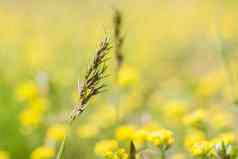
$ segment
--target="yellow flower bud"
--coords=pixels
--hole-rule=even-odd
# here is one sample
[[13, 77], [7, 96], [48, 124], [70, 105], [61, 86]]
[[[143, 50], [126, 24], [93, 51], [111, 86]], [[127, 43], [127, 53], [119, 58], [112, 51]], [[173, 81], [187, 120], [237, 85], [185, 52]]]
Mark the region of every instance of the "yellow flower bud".
[[209, 142], [205, 140], [200, 140], [202, 141], [197, 141], [192, 145], [191, 150], [192, 155], [197, 156], [206, 156], [210, 151], [212, 147], [212, 144]]
[[170, 131], [165, 129], [161, 129], [161, 130], [150, 133], [148, 137], [148, 141], [150, 142], [159, 148], [165, 149], [165, 150], [169, 148], [174, 142], [174, 140], [173, 133]]

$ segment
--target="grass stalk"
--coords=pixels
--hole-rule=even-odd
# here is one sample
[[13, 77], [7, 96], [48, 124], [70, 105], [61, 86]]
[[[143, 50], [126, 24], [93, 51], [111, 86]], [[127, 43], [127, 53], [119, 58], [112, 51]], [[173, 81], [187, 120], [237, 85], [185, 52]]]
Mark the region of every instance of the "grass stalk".
[[[115, 91], [116, 95], [120, 94], [120, 89], [117, 84], [118, 80], [118, 78], [119, 72], [122, 66], [124, 59], [124, 57], [122, 53], [122, 48], [124, 40], [124, 38], [122, 34], [122, 15], [120, 10], [116, 9], [114, 11], [113, 21], [114, 27], [114, 35], [115, 47], [115, 51], [116, 69], [115, 80], [116, 86], [117, 86]], [[116, 99], [115, 107], [116, 115], [116, 120], [119, 121], [120, 119], [120, 96], [117, 98]]]
[[84, 111], [87, 106], [87, 105], [91, 98], [103, 92], [106, 85], [102, 83], [102, 80], [106, 77], [105, 72], [107, 68], [106, 64], [107, 58], [106, 58], [111, 48], [110, 44], [110, 40], [109, 38], [105, 38], [101, 43], [91, 64], [90, 64], [82, 81], [78, 83], [78, 90], [80, 98], [79, 102], [76, 104], [72, 112], [68, 121], [68, 125], [66, 133], [60, 145], [60, 147], [57, 154], [56, 159], [61, 159], [65, 148], [65, 145], [68, 134], [69, 136], [69, 131], [74, 120]]

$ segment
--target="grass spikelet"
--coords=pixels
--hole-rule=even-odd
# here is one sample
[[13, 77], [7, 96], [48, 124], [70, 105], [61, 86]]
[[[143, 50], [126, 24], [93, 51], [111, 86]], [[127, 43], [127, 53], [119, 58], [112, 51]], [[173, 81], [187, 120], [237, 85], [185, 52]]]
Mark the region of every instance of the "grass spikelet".
[[[114, 35], [115, 51], [114, 49], [115, 55], [116, 67], [115, 80], [116, 84], [118, 81], [119, 72], [122, 66], [124, 59], [124, 57], [122, 53], [122, 47], [124, 40], [124, 38], [122, 34], [122, 14], [120, 10], [115, 8], [113, 17], [114, 31]], [[120, 117], [119, 112], [119, 100], [120, 100], [119, 98], [116, 102], [116, 118], [118, 121]], [[119, 87], [117, 91], [116, 89], [116, 94], [120, 93]]]
[[122, 15], [120, 11], [121, 10], [116, 9], [114, 12], [113, 23], [114, 21], [114, 33], [115, 47], [115, 51], [116, 65], [117, 73], [121, 67], [122, 64], [124, 59], [122, 52], [122, 47], [124, 40], [124, 38], [122, 34]]
[[78, 83], [78, 90], [80, 98], [79, 102], [75, 107], [70, 117], [70, 122], [74, 121], [85, 109], [87, 104], [92, 97], [99, 94], [104, 91], [105, 85], [106, 84], [102, 84], [101, 80], [106, 77], [105, 74], [107, 67], [105, 64], [107, 60], [106, 56], [111, 48], [109, 38], [105, 38], [101, 43], [99, 48], [96, 52], [96, 54], [91, 65], [89, 67], [82, 81]]

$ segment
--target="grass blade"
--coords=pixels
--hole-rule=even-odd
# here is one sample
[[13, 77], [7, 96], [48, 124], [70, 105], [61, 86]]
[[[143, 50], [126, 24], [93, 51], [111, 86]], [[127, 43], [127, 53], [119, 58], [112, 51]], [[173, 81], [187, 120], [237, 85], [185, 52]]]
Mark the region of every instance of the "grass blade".
[[129, 159], [136, 159], [136, 149], [134, 144], [132, 140], [130, 143], [130, 155]]
[[57, 154], [56, 159], [61, 159], [63, 154], [64, 149], [66, 140], [66, 135], [65, 135], [63, 140], [62, 141], [60, 145], [60, 148]]

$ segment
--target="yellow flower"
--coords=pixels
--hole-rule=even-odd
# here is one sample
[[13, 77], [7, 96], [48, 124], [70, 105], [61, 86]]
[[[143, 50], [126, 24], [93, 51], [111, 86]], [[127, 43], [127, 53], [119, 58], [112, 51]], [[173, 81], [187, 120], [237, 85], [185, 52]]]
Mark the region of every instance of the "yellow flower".
[[53, 126], [49, 128], [48, 127], [47, 136], [48, 138], [54, 141], [58, 141], [63, 140], [64, 137], [66, 133], [66, 129], [65, 125], [59, 124], [57, 124]]
[[95, 151], [96, 155], [103, 157], [108, 156], [113, 154], [113, 150], [114, 151], [118, 148], [118, 144], [116, 140], [103, 140], [98, 142], [97, 142], [95, 147]]
[[0, 150], [0, 159], [10, 159], [10, 156], [8, 152], [4, 150]]
[[133, 139], [134, 143], [135, 144], [137, 148], [139, 148], [144, 145], [145, 141], [146, 142], [148, 138], [148, 131], [142, 129], [142, 130], [135, 131], [135, 132], [132, 139]]
[[138, 72], [132, 68], [128, 66], [123, 66], [120, 70], [118, 76], [118, 84], [121, 86], [126, 87], [137, 84], [138, 82], [138, 77], [139, 79]]
[[87, 124], [85, 125], [79, 126], [78, 130], [77, 128], [77, 133], [80, 138], [91, 138], [97, 136], [97, 134], [98, 134], [100, 130], [98, 126], [94, 124]]
[[202, 131], [198, 130], [193, 130], [191, 131], [186, 135], [184, 140], [184, 144], [186, 148], [186, 149], [190, 151], [191, 148], [195, 142], [200, 141], [205, 139], [205, 135]]
[[236, 138], [235, 139], [235, 134], [232, 132], [226, 132], [221, 134], [217, 136], [219, 137], [214, 138], [212, 141], [214, 145], [217, 144], [221, 143], [222, 142], [227, 145], [228, 144], [233, 144], [234, 143]]
[[113, 156], [110, 157], [112, 158], [108, 157], [108, 159], [128, 159], [128, 155], [129, 156], [125, 149], [121, 148], [120, 148], [117, 150], [116, 151], [113, 155]]
[[45, 112], [47, 109], [47, 104], [48, 104], [46, 99], [44, 98], [38, 97], [36, 98], [31, 101], [29, 106], [27, 107], [31, 107], [33, 110], [38, 112], [41, 113]]
[[171, 131], [165, 129], [161, 129], [161, 130], [150, 133], [148, 137], [148, 141], [153, 144], [159, 148], [166, 150], [167, 149], [174, 143], [174, 139], [173, 134]]
[[209, 122], [212, 127], [218, 129], [231, 128], [234, 123], [234, 121], [233, 114], [229, 112], [227, 112], [224, 110], [216, 110], [212, 109], [210, 112], [213, 114], [212, 118], [210, 118]]
[[213, 139], [212, 143], [213, 145], [212, 153], [217, 156], [219, 157], [217, 158], [233, 158], [230, 156], [233, 156], [236, 151], [237, 151], [233, 144], [234, 144], [235, 137], [233, 133], [229, 132], [227, 133], [222, 134], [217, 138]]
[[220, 135], [221, 141], [222, 139], [224, 143], [227, 144], [231, 144], [235, 142], [235, 138], [236, 138], [234, 133], [232, 132], [225, 132], [227, 133], [223, 133]]
[[206, 156], [210, 151], [212, 147], [212, 144], [209, 142], [205, 140], [200, 140], [202, 141], [197, 141], [192, 145], [191, 150], [192, 155], [197, 156]]
[[131, 126], [130, 126], [124, 125], [126, 126], [122, 126], [116, 129], [116, 135], [115, 133], [116, 139], [121, 140], [131, 140], [135, 132], [135, 129]]
[[180, 121], [186, 112], [187, 111], [186, 109], [186, 105], [180, 101], [171, 101], [164, 105], [163, 109], [163, 113], [167, 119], [168, 118], [172, 120], [168, 120], [173, 122], [176, 121]]
[[41, 113], [34, 110], [30, 108], [25, 109], [22, 113], [21, 111], [20, 117], [20, 121], [23, 126], [28, 127], [34, 127], [41, 123], [42, 119], [42, 115]]
[[17, 91], [16, 89], [16, 93], [17, 99], [22, 101], [34, 98], [36, 95], [37, 97], [38, 91], [38, 89], [35, 83], [31, 81], [29, 81], [27, 82], [22, 84], [18, 86]]
[[103, 157], [106, 159], [128, 159], [128, 155], [129, 156], [127, 152], [126, 153], [125, 149], [121, 148], [116, 149], [114, 152], [110, 151], [112, 152], [107, 152], [105, 156]]
[[32, 152], [31, 157], [31, 159], [52, 159], [54, 157], [55, 153], [54, 149], [51, 148], [46, 146], [42, 146], [37, 148]]
[[217, 72], [213, 72], [208, 74], [202, 79], [201, 80], [198, 85], [197, 92], [198, 96], [201, 97], [209, 97], [216, 94], [222, 87], [224, 82], [224, 73], [221, 71], [215, 71]]
[[195, 127], [196, 128], [200, 128], [204, 126], [206, 119], [206, 113], [203, 109], [199, 109], [191, 113], [186, 115], [184, 118], [184, 123], [189, 126]]

